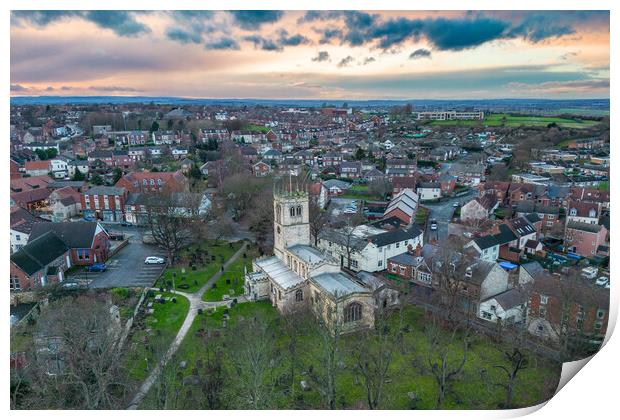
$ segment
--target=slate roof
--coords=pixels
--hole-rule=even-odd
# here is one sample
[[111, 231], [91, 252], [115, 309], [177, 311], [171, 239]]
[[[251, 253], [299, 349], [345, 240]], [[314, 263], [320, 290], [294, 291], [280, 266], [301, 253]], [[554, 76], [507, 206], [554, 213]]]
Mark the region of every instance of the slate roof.
[[125, 192], [125, 188], [121, 187], [109, 186], [95, 186], [83, 193], [90, 196], [97, 195], [123, 195]]
[[333, 296], [343, 297], [350, 294], [357, 293], [367, 292], [368, 290], [341, 272], [335, 273], [325, 273], [311, 278], [311, 281]]
[[65, 244], [71, 248], [91, 248], [98, 222], [77, 221], [79, 222], [40, 222], [34, 224], [29, 239], [29, 243], [41, 236], [51, 231], [64, 241]]
[[584, 231], [592, 233], [598, 233], [601, 229], [601, 225], [592, 224], [580, 222], [572, 221], [571, 221], [567, 223], [566, 228], [568, 229], [572, 229]]
[[534, 278], [544, 273], [545, 273], [545, 271], [543, 267], [537, 261], [533, 261], [521, 265], [521, 269], [526, 271], [530, 276]]
[[275, 256], [269, 258], [256, 260], [255, 264], [275, 282], [281, 287], [286, 290], [294, 287], [304, 282], [306, 280], [295, 273], [286, 266], [280, 259]]
[[507, 310], [516, 307], [525, 303], [527, 299], [527, 295], [522, 291], [516, 288], [512, 288], [493, 297], [504, 310]]
[[43, 268], [65, 253], [69, 248], [58, 235], [51, 231], [48, 231], [34, 240], [30, 240], [26, 245], [16, 252], [11, 255], [11, 261], [29, 276], [30, 276]]

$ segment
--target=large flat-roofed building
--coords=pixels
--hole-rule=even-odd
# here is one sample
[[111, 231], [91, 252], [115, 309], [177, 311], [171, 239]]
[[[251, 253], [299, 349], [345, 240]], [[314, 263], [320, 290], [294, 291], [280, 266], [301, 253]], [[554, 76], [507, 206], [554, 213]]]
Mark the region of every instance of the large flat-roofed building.
[[417, 112], [417, 120], [437, 120], [441, 121], [448, 120], [484, 120], [484, 111], [425, 111], [423, 112]]

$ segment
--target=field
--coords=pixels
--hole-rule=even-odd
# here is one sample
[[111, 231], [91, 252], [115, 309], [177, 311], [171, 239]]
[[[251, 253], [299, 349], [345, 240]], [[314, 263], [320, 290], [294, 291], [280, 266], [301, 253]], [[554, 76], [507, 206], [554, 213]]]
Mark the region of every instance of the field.
[[433, 121], [430, 125], [451, 126], [511, 126], [515, 127], [520, 126], [546, 126], [549, 124], [554, 123], [561, 127], [570, 128], [586, 128], [597, 124], [597, 121], [583, 120], [576, 118], [567, 118], [540, 116], [516, 116], [508, 114], [488, 114], [483, 121], [470, 120], [460, 121]]
[[[229, 310], [229, 318], [224, 325], [224, 312], [221, 308], [213, 314], [206, 313], [198, 315], [177, 353], [176, 364], [171, 367], [170, 378], [177, 378], [174, 387], [175, 404], [167, 408], [207, 408], [200, 380], [200, 371], [219, 349], [223, 350], [220, 361], [223, 372], [223, 397], [218, 408], [238, 409], [249, 408], [247, 396], [242, 389], [247, 389], [248, 372], [239, 370], [241, 348], [249, 342], [237, 335], [235, 328], [241, 320], [255, 319], [258, 325], [267, 327], [268, 349], [272, 349], [269, 373], [265, 374], [264, 381], [276, 378], [273, 391], [265, 408], [295, 408], [316, 409], [325, 408], [322, 398], [307, 372], [311, 371], [322, 372], [321, 334], [311, 322], [298, 330], [297, 354], [298, 362], [294, 374], [295, 397], [291, 399], [290, 362], [290, 342], [286, 334], [286, 323], [269, 302], [241, 303]], [[429, 345], [425, 329], [428, 322], [420, 309], [408, 307], [402, 315], [405, 327], [402, 340], [394, 350], [384, 389], [384, 397], [379, 408], [390, 409], [412, 409], [409, 393], [414, 392], [417, 396], [416, 409], [434, 409], [437, 398], [437, 386], [428, 363]], [[446, 398], [445, 407], [451, 409], [465, 408], [490, 409], [497, 408], [504, 398], [504, 390], [496, 384], [505, 382], [504, 374], [495, 366], [506, 365], [503, 352], [510, 349], [476, 335], [472, 340], [464, 370], [459, 374]], [[521, 407], [534, 405], [545, 399], [558, 383], [561, 366], [528, 354], [529, 367], [519, 373], [514, 395], [514, 404]], [[356, 362], [351, 355], [360, 344], [359, 335], [348, 335], [340, 339], [341, 352], [336, 375], [337, 408], [366, 408], [366, 398], [363, 378], [355, 368]], [[460, 342], [449, 344], [451, 364], [459, 360], [463, 350]], [[153, 388], [139, 408], [147, 409], [158, 408]], [[310, 382], [310, 391], [300, 391], [300, 380]], [[362, 344], [368, 348], [378, 345], [375, 336]], [[389, 321], [390, 328], [397, 328], [398, 316], [394, 314]], [[440, 335], [444, 340], [448, 333], [441, 330]], [[190, 378], [196, 378], [194, 385], [188, 385]]]
[[[206, 241], [198, 246], [193, 246], [186, 250], [181, 255], [181, 261], [173, 267], [167, 268], [164, 272], [158, 285], [161, 285], [174, 279], [175, 287], [180, 290], [189, 293], [197, 292], [206, 282], [210, 278], [219, 271], [221, 267], [241, 246], [241, 242], [232, 243], [224, 242]], [[195, 269], [192, 269], [192, 259], [195, 254], [196, 258], [194, 265]]]
[[384, 198], [376, 194], [370, 193], [368, 185], [354, 185], [338, 197], [345, 198], [358, 199], [370, 201], [380, 201], [384, 199]]

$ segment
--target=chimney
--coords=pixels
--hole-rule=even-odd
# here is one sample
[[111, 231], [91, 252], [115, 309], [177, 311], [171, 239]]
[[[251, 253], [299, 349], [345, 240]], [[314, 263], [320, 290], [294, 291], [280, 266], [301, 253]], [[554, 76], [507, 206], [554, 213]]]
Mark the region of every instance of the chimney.
[[412, 254], [410, 255], [415, 255], [413, 248], [414, 247], [410, 244], [408, 244], [407, 247], [407, 253]]
[[415, 251], [415, 255], [418, 257], [422, 256], [421, 255], [421, 252], [422, 248], [420, 244], [418, 242], [418, 244]]

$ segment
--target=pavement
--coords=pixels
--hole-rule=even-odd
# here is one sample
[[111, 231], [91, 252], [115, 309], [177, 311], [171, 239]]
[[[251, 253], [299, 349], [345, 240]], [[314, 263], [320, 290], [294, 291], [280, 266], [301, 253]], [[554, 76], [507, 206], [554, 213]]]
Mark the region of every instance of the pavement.
[[422, 206], [429, 209], [428, 224], [433, 219], [437, 221], [438, 229], [432, 232], [428, 226], [425, 230], [425, 243], [429, 241], [442, 241], [447, 239], [448, 235], [448, 225], [452, 219], [456, 208], [453, 206], [456, 201], [461, 205], [469, 201], [478, 194], [478, 190], [472, 189], [462, 196], [446, 199], [444, 199], [438, 203], [421, 203]]
[[[211, 286], [215, 282], [221, 277], [223, 271], [218, 271], [197, 291], [193, 293], [188, 293], [177, 291], [175, 293], [187, 298], [190, 304], [188, 313], [178, 333], [165, 354], [156, 366], [141, 385], [129, 405], [127, 409], [137, 409], [140, 403], [147, 394], [157, 379], [160, 373], [163, 368], [178, 349], [189, 330], [197, 314], [199, 309], [207, 309], [219, 306], [229, 306], [232, 301], [212, 302], [206, 302], [201, 299], [203, 295]], [[247, 241], [224, 265], [225, 270], [245, 252], [247, 247]]]
[[91, 288], [137, 287], [151, 287], [159, 277], [161, 273], [165, 268], [165, 264], [156, 264], [148, 265], [143, 263], [147, 256], [154, 256], [165, 257], [165, 251], [155, 246], [143, 244], [140, 237], [132, 236], [128, 244], [115, 255], [106, 261], [106, 272], [87, 272], [84, 269], [73, 273], [67, 276], [66, 283], [73, 283], [86, 284]]

